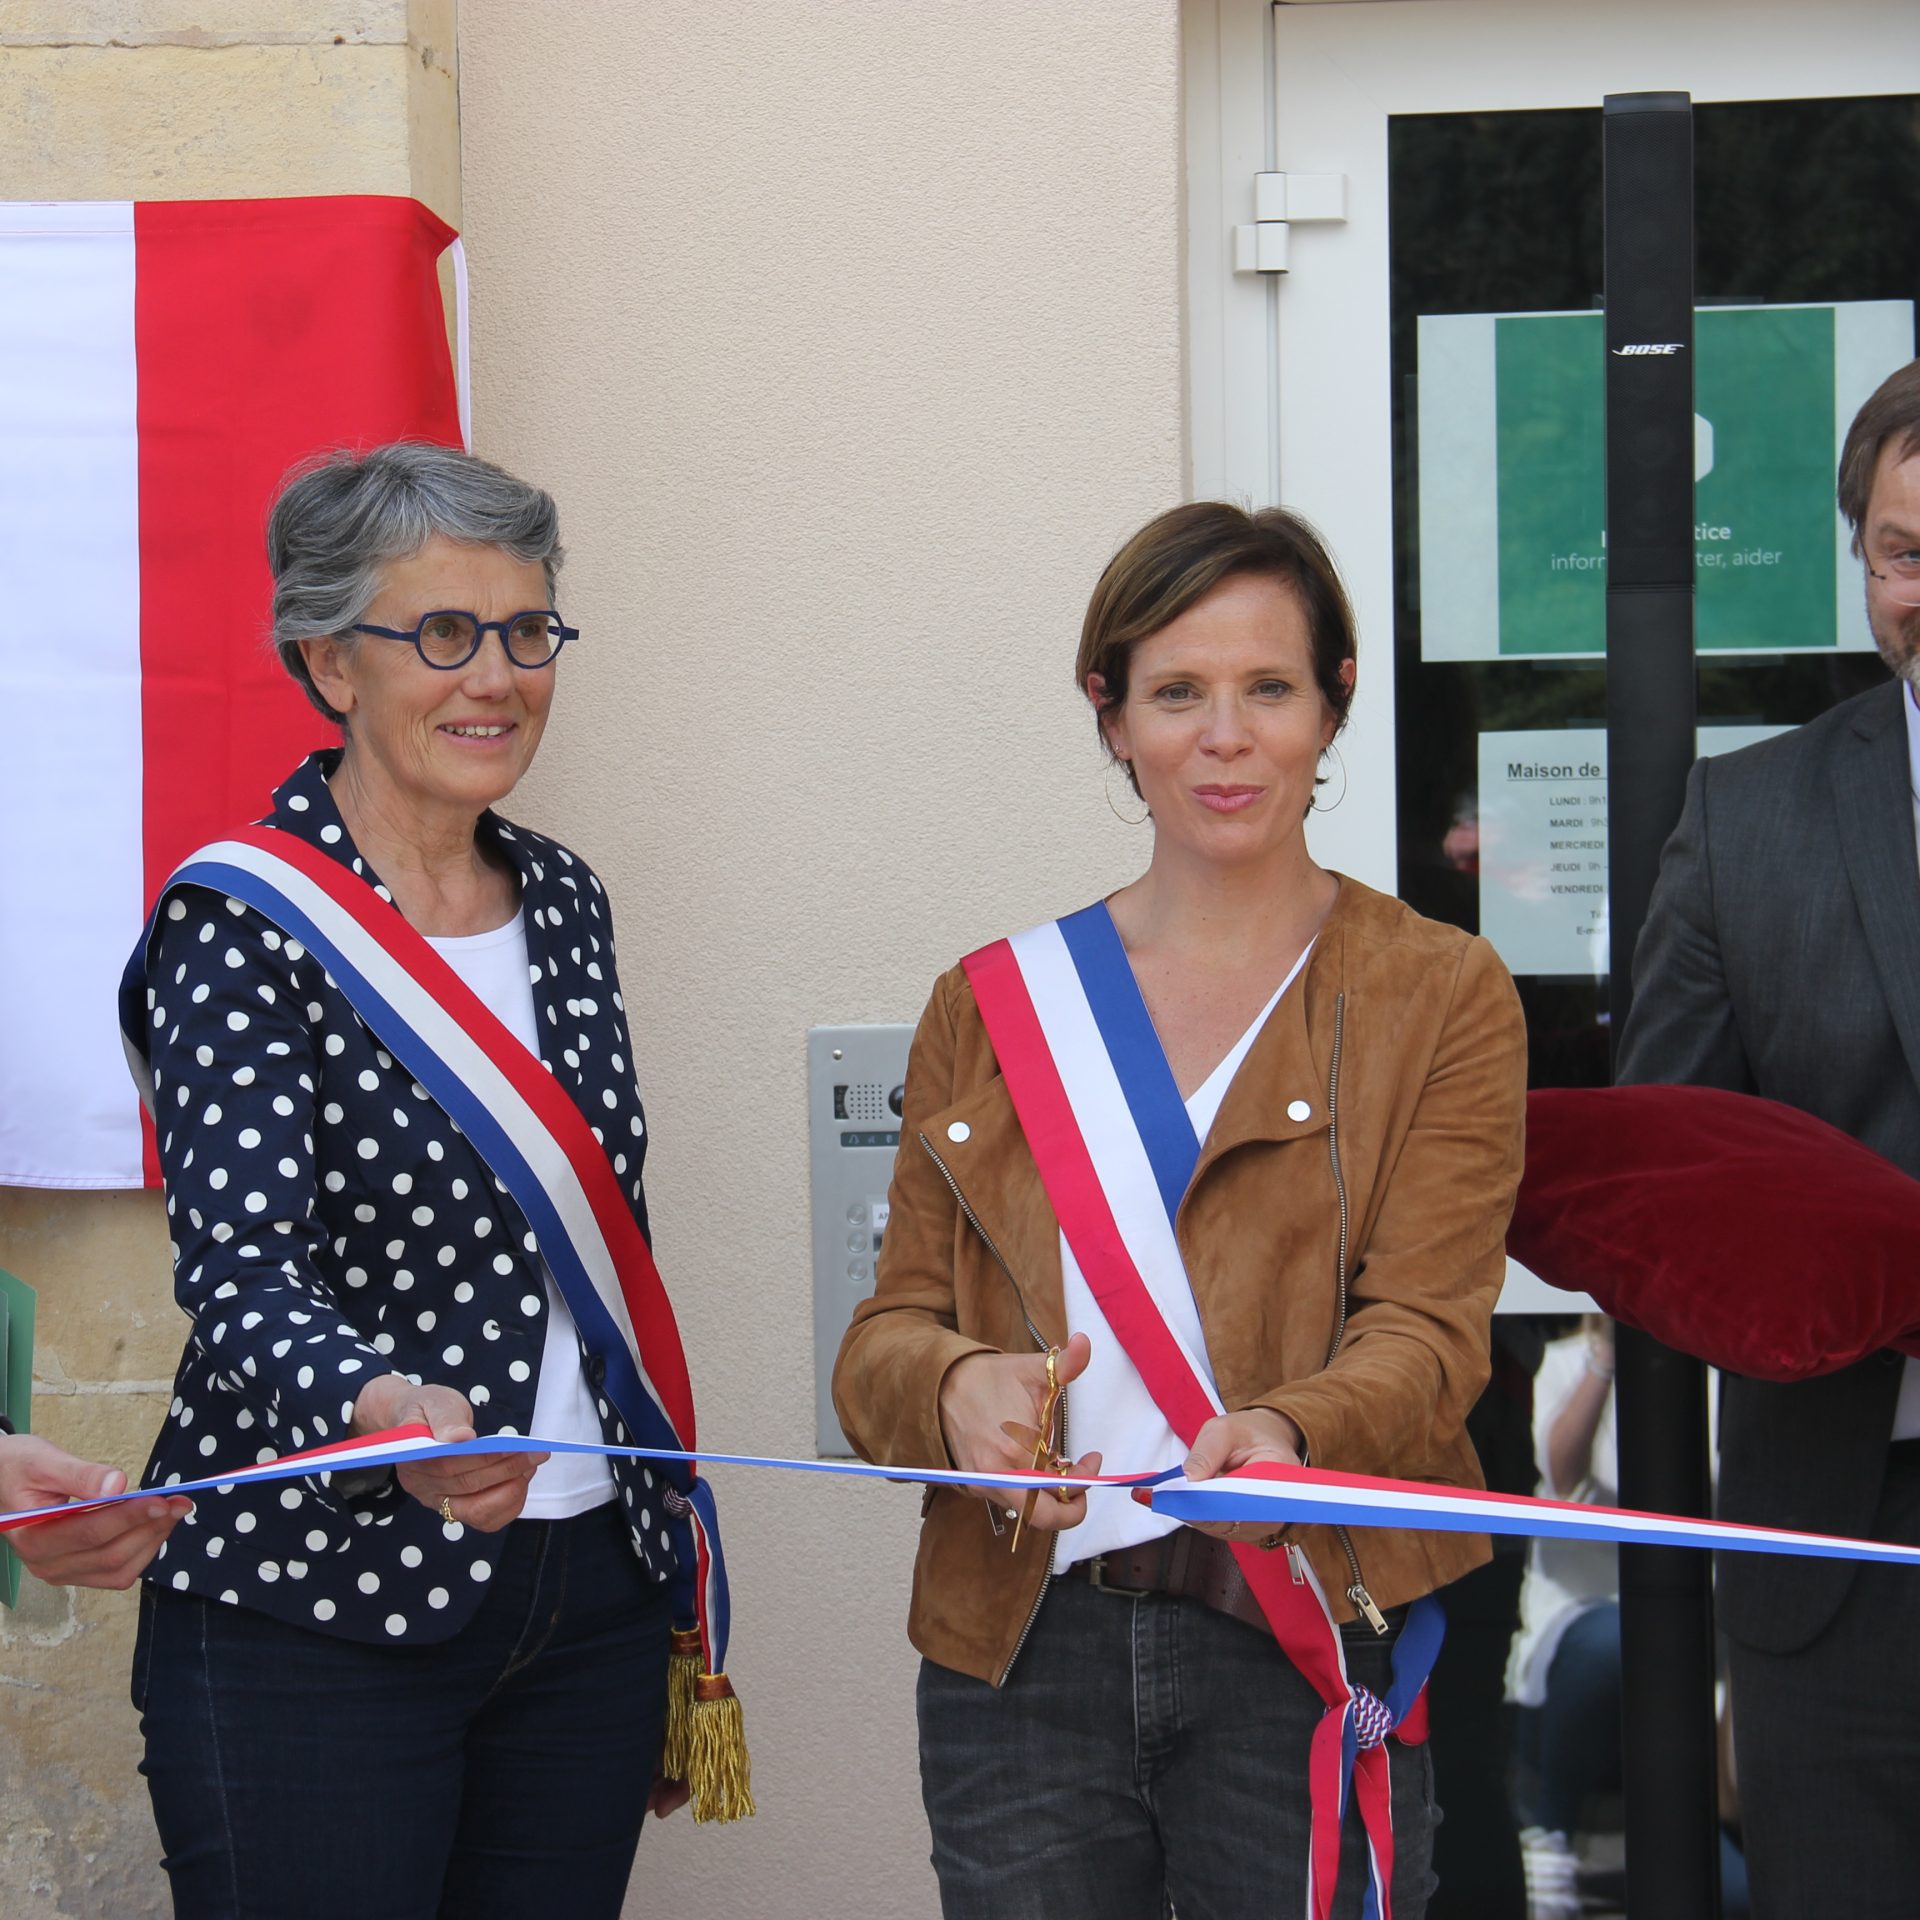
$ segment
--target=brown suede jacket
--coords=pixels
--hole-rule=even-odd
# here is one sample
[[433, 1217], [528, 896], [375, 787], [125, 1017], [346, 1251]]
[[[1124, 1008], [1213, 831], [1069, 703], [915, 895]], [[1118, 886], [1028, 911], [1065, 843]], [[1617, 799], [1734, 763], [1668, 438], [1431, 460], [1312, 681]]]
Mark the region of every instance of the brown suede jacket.
[[[1504, 1236], [1522, 1166], [1526, 1049], [1523, 1018], [1510, 978], [1490, 945], [1346, 878], [1305, 971], [1272, 1014], [1228, 1089], [1177, 1217], [1177, 1232], [1224, 1406], [1277, 1408], [1299, 1424], [1315, 1466], [1475, 1488], [1483, 1483], [1462, 1422], [1489, 1375], [1488, 1321], [1504, 1275]], [[939, 979], [915, 1036], [876, 1293], [857, 1310], [835, 1365], [834, 1399], [844, 1431], [863, 1458], [888, 1465], [950, 1467], [937, 1408], [941, 1379], [958, 1358], [980, 1350], [1021, 1352], [1065, 1340], [1059, 1230], [962, 970]], [[1029, 1533], [1014, 1555], [980, 1500], [949, 1490], [928, 1491], [908, 1629], [914, 1646], [941, 1665], [1000, 1683], [1044, 1592], [1052, 1535]], [[1361, 1529], [1349, 1536], [1361, 1581], [1378, 1607], [1399, 1605], [1454, 1579], [1489, 1557], [1481, 1535]], [[1296, 1536], [1341, 1617], [1357, 1573], [1335, 1528], [1301, 1527]], [[942, 1166], [1019, 1283], [1019, 1292], [955, 1200]]]

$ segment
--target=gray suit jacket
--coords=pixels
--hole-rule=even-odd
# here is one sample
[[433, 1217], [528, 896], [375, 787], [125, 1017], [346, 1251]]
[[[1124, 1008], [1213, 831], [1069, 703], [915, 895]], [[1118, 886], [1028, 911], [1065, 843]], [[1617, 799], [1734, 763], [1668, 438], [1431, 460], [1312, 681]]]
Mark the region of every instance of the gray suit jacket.
[[[1701, 1084], [1757, 1094], [1813, 1112], [1920, 1178], [1920, 897], [1902, 684], [1860, 694], [1786, 736], [1694, 765], [1634, 960], [1634, 1005], [1620, 1049], [1620, 1081]], [[1785, 1387], [1729, 1376], [1721, 1403], [1719, 1509], [1729, 1519], [1860, 1535], [1872, 1531], [1900, 1377], [1898, 1357], [1885, 1352], [1833, 1376]], [[1719, 1566], [1719, 1617], [1734, 1639], [1776, 1653], [1806, 1645], [1830, 1623], [1853, 1576], [1847, 1562], [1726, 1555]]]

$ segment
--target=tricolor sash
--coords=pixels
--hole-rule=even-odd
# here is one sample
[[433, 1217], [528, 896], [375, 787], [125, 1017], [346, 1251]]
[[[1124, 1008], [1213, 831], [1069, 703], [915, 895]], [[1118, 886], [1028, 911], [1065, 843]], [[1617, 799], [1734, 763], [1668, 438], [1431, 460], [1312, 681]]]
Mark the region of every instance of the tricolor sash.
[[[989, 1472], [722, 1452], [703, 1446], [699, 1463], [867, 1480], [1025, 1492], [1040, 1488], [1134, 1489], [1156, 1511], [1189, 1521], [1255, 1523], [1267, 1528], [1308, 1523], [1453, 1531], [1819, 1557], [1920, 1568], [1920, 1546], [1437, 1486], [1427, 1483], [1257, 1463], [1202, 1482], [1185, 1482], [1177, 1468], [1071, 1476], [1020, 1470]], [[503, 1452], [562, 1452], [651, 1461], [690, 1461], [692, 1456], [673, 1451], [515, 1435], [487, 1435], [463, 1442], [436, 1441], [427, 1427], [415, 1425], [308, 1448], [154, 1487], [41, 1507], [0, 1511], [0, 1533], [120, 1504], [176, 1495], [222, 1494], [261, 1482]]]
[[[173, 871], [155, 906], [154, 921], [174, 888], [194, 884], [239, 899], [318, 957], [372, 1032], [451, 1117], [524, 1213], [586, 1344], [606, 1365], [602, 1392], [644, 1450], [663, 1461], [678, 1568], [674, 1581], [676, 1670], [665, 1769], [676, 1778], [725, 1732], [709, 1723], [738, 1721], [725, 1667], [729, 1626], [728, 1590], [713, 1495], [697, 1468], [694, 1406], [682, 1343], [664, 1283], [606, 1154], [577, 1106], [537, 1059], [390, 903], [340, 863], [285, 831], [251, 826], [199, 850]], [[753, 1810], [740, 1753], [709, 1755], [728, 1780], [690, 1778], [698, 1818], [730, 1818]], [[153, 1107], [151, 1069], [129, 1036], [126, 1050], [144, 1101]]]
[[[1105, 903], [984, 947], [962, 962], [1053, 1211], [1093, 1295], [1169, 1425], [1189, 1447], [1203, 1424], [1223, 1410], [1209, 1375], [1169, 1325], [1154, 1295], [1190, 1289], [1173, 1224], [1201, 1148]], [[1341, 1831], [1349, 1785], [1360, 1808], [1371, 1867], [1363, 1910], [1370, 1920], [1390, 1920], [1393, 1843], [1384, 1739], [1395, 1730], [1408, 1742], [1425, 1736], [1421, 1695], [1444, 1629], [1440, 1610], [1430, 1596], [1414, 1604], [1395, 1646], [1392, 1685], [1383, 1701], [1348, 1681], [1338, 1626], [1304, 1554], [1275, 1555], [1233, 1542], [1234, 1556], [1282, 1648], [1324, 1701], [1308, 1760], [1312, 1816], [1307, 1911], [1312, 1920], [1329, 1920], [1337, 1880]]]

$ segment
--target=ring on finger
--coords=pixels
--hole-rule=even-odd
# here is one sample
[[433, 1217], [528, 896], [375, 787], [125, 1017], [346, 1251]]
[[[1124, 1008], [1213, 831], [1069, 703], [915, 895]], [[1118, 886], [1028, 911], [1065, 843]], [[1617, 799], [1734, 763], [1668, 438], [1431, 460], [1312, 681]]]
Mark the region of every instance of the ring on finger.
[[443, 1495], [439, 1505], [439, 1512], [444, 1522], [449, 1525], [457, 1525], [458, 1523], [451, 1509], [451, 1495]]
[[1281, 1545], [1284, 1538], [1284, 1530], [1275, 1530], [1262, 1537], [1258, 1538], [1254, 1543], [1257, 1548], [1262, 1551], [1271, 1551]]

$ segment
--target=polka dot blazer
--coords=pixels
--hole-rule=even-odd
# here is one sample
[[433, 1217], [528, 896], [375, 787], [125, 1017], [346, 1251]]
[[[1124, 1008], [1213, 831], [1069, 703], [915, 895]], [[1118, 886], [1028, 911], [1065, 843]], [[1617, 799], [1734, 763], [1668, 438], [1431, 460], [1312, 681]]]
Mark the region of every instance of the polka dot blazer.
[[[169, 1409], [142, 1483], [157, 1487], [344, 1437], [355, 1396], [372, 1377], [390, 1370], [465, 1393], [480, 1432], [527, 1432], [546, 1331], [546, 1299], [535, 1238], [521, 1212], [451, 1120], [382, 1046], [318, 962], [256, 911], [202, 888], [184, 887], [163, 902], [122, 984], [124, 1030], [147, 1035], [178, 1301], [192, 1321]], [[377, 1643], [441, 1641], [458, 1630], [481, 1598], [505, 1537], [445, 1523], [386, 1476], [363, 1476], [317, 1476], [203, 1496], [146, 1574], [149, 1581], [337, 1635]], [[598, 878], [565, 848], [487, 813], [479, 826], [520, 874], [543, 1062], [586, 1114], [646, 1231], [641, 1171], [647, 1138], [614, 960], [610, 907]], [[319, 847], [385, 891], [354, 850], [325, 783], [338, 751], [311, 756], [277, 792], [268, 824]], [[638, 1557], [661, 1580], [676, 1567], [664, 1482], [640, 1463], [614, 1461], [614, 1477]], [[610, 1443], [630, 1438], [604, 1398], [597, 1408]], [[606, 1365], [582, 1340], [581, 1364], [597, 1389]]]

